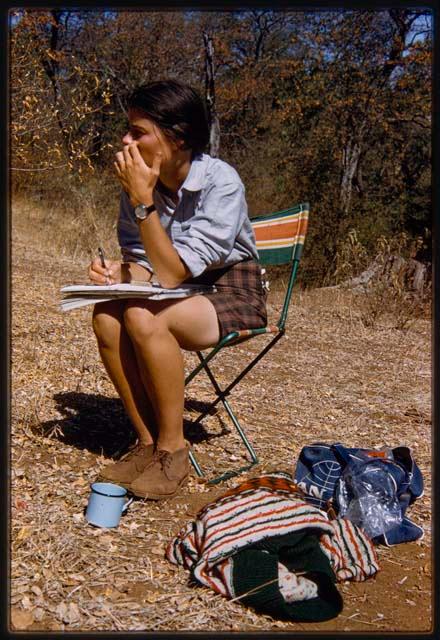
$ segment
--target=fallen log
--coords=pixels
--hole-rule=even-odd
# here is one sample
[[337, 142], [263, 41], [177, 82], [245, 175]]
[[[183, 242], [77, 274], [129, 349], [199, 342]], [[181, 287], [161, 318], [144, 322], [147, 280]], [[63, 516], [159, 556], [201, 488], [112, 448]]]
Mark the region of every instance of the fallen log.
[[390, 282], [397, 277], [402, 286], [406, 290], [419, 295], [425, 294], [430, 285], [431, 275], [430, 265], [423, 263], [412, 258], [406, 259], [398, 255], [389, 255], [384, 260], [383, 256], [377, 256], [367, 269], [357, 276], [344, 281], [337, 286], [343, 288], [347, 288], [359, 291], [366, 291], [370, 286], [380, 282]]

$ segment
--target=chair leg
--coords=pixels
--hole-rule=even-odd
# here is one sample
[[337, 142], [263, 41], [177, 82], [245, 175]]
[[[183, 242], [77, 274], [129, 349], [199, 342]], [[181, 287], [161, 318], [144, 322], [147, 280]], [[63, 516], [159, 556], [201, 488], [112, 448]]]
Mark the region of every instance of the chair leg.
[[[242, 428], [230, 405], [225, 398], [238, 383], [257, 363], [282, 336], [285, 332], [279, 332], [265, 347], [225, 389], [222, 391], [219, 386], [207, 364], [217, 353], [220, 349], [216, 346], [205, 358], [201, 352], [197, 352], [200, 362], [198, 366], [188, 375], [185, 381], [185, 386], [204, 368], [215, 390], [217, 397], [209, 406], [206, 410], [199, 415], [196, 422], [200, 422], [209, 412], [215, 406], [221, 401], [238, 432], [251, 457], [252, 461], [250, 464], [233, 471], [228, 471], [221, 475], [207, 482], [207, 484], [216, 484], [231, 477], [238, 475], [244, 471], [250, 469], [259, 462], [257, 455]], [[203, 477], [204, 475], [193, 453], [190, 452], [190, 460], [198, 476]]]
[[205, 370], [216, 392], [217, 396], [223, 404], [230, 418], [237, 430], [251, 457], [254, 464], [258, 464], [258, 458], [255, 451], [245, 434], [239, 422], [230, 405], [224, 396], [224, 393], [219, 386], [209, 367], [204, 361], [203, 355], [199, 352], [197, 354], [200, 360], [203, 364]]
[[203, 477], [204, 475], [194, 455], [190, 449], [189, 456], [189, 458], [191, 463], [193, 466], [195, 471], [198, 476], [199, 477]]
[[[211, 403], [206, 411], [202, 414], [202, 418], [225, 397], [230, 394], [231, 391], [241, 380], [258, 362], [281, 337], [284, 334], [281, 332], [275, 336], [265, 347], [245, 368], [227, 387], [224, 391], [220, 393], [216, 399]], [[192, 379], [199, 373], [212, 358], [217, 353], [218, 349], [214, 348], [205, 358], [201, 352], [196, 352], [201, 361], [187, 377], [185, 380], [185, 386], [187, 386]]]
[[[217, 484], [232, 477], [240, 475], [241, 473], [250, 469], [257, 464], [259, 461], [255, 451], [246, 436], [240, 424], [229, 403], [224, 398], [222, 402], [231, 420], [236, 428], [252, 459], [251, 463], [234, 470], [230, 470], [225, 472], [219, 476], [213, 478], [206, 483], [208, 484]], [[198, 477], [204, 477], [204, 474], [193, 453], [190, 450], [189, 457], [191, 462]], [[200, 421], [206, 414], [205, 412], [198, 417], [197, 421]]]

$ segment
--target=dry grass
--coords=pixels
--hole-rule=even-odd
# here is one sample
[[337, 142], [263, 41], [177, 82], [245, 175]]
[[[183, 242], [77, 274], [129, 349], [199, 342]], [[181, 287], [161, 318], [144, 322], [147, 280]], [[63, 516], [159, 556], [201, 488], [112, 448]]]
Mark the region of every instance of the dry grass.
[[[374, 581], [340, 586], [345, 606], [342, 615], [325, 623], [305, 625], [276, 621], [189, 583], [186, 571], [168, 564], [163, 555], [166, 543], [203, 504], [237, 482], [233, 479], [213, 489], [193, 478], [184, 493], [163, 504], [135, 501], [117, 529], [105, 531], [88, 526], [83, 516], [90, 485], [102, 466], [130, 443], [130, 429], [119, 402], [99, 360], [90, 324], [91, 312], [87, 308], [64, 314], [58, 310], [59, 286], [82, 277], [88, 260], [86, 250], [66, 249], [62, 238], [46, 238], [45, 212], [19, 203], [13, 211], [12, 404], [12, 494], [11, 601], [12, 621], [15, 629], [77, 631], [238, 631], [429, 631], [431, 623], [431, 518], [430, 321], [421, 319], [405, 330], [395, 330], [392, 319], [385, 316], [373, 328], [364, 326], [356, 300], [350, 293], [337, 290], [319, 290], [296, 294], [292, 304], [286, 337], [235, 391], [231, 399], [261, 457], [261, 464], [251, 475], [270, 468], [291, 471], [303, 445], [316, 441], [371, 447], [409, 445], [425, 477], [426, 494], [411, 507], [410, 515], [425, 528], [424, 540], [390, 549], [378, 548], [382, 570]], [[195, 406], [211, 397], [202, 377], [188, 388], [187, 434], [207, 471], [241, 463], [242, 457], [222, 412], [210, 417], [200, 431], [191, 426]], [[222, 365], [217, 368], [219, 380], [226, 383], [237, 363], [259, 348], [255, 340], [224, 353]], [[273, 318], [281, 305], [276, 285], [270, 296], [270, 313]], [[73, 235], [78, 223], [72, 219], [63, 222]], [[195, 357], [187, 354], [188, 369]]]

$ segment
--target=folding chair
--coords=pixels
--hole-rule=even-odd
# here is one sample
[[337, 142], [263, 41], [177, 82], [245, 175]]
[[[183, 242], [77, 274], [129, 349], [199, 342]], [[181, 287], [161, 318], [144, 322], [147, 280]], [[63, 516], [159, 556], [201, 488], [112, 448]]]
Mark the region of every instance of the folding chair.
[[[281, 338], [284, 334], [289, 305], [307, 230], [309, 210], [309, 203], [302, 203], [286, 210], [264, 215], [251, 219], [255, 235], [260, 265], [279, 265], [291, 263], [291, 269], [280, 317], [276, 325], [271, 325], [257, 329], [247, 329], [231, 332], [218, 342], [206, 356], [200, 351], [196, 352], [200, 362], [185, 379], [185, 385], [189, 384], [203, 368], [211, 382], [217, 398], [200, 414], [195, 422], [200, 422], [220, 401], [224, 407], [251, 457], [251, 463], [238, 469], [227, 471], [221, 475], [210, 480], [207, 484], [215, 484], [248, 470], [259, 462], [256, 453], [226, 398], [232, 390]], [[236, 377], [223, 391], [217, 382], [211, 369], [208, 364], [223, 348], [232, 346], [254, 337], [273, 334], [272, 338], [260, 352]], [[203, 472], [194, 455], [190, 451], [190, 460], [198, 476], [203, 477]]]

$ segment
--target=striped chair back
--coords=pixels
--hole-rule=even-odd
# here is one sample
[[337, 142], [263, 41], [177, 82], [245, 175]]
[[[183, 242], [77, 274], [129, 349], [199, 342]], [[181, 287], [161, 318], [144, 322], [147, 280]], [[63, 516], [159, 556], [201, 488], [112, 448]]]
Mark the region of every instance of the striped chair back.
[[309, 203], [302, 203], [286, 210], [252, 218], [251, 223], [255, 234], [260, 263], [276, 265], [285, 264], [300, 259], [305, 239], [308, 223]]
[[[215, 484], [249, 469], [258, 462], [258, 458], [239, 421], [226, 398], [237, 383], [239, 383], [282, 337], [285, 333], [285, 326], [291, 297], [307, 229], [309, 210], [309, 203], [303, 203], [286, 210], [260, 216], [250, 220], [254, 230], [261, 265], [278, 265], [290, 263], [290, 274], [284, 296], [280, 317], [277, 323], [255, 328], [245, 328], [233, 331], [226, 335], [214, 346], [206, 357], [199, 351], [197, 352], [200, 362], [185, 379], [185, 386], [204, 368], [218, 396], [195, 421], [199, 422], [218, 402], [222, 402], [252, 460], [251, 464], [227, 472], [209, 481], [209, 484]], [[207, 363], [224, 347], [230, 347], [254, 337], [265, 335], [270, 338], [259, 353], [249, 362], [229, 385], [222, 390]], [[204, 475], [191, 450], [189, 456], [198, 476]], [[262, 268], [262, 280], [266, 280]]]
[[279, 331], [284, 331], [291, 297], [299, 263], [301, 257], [308, 225], [309, 209], [309, 203], [301, 203], [289, 209], [252, 218], [251, 223], [255, 233], [257, 249], [259, 254], [259, 260], [262, 265], [278, 265], [291, 263], [290, 275], [287, 286], [281, 314], [276, 326]]

